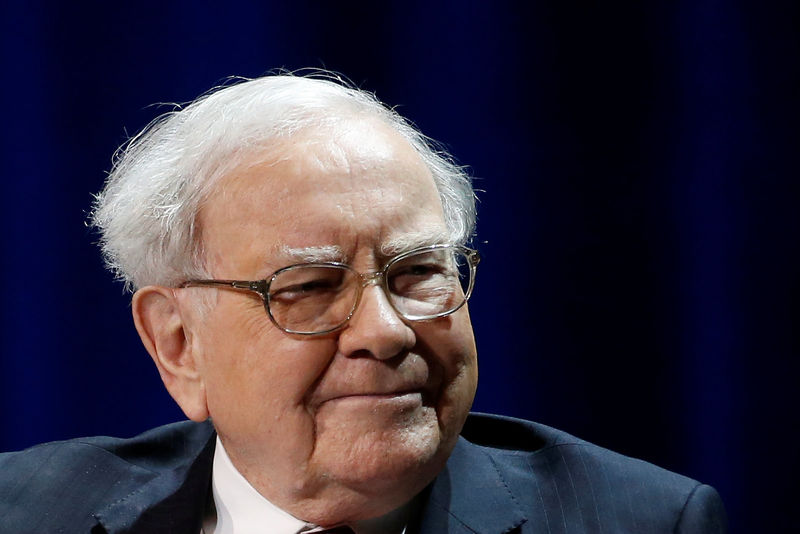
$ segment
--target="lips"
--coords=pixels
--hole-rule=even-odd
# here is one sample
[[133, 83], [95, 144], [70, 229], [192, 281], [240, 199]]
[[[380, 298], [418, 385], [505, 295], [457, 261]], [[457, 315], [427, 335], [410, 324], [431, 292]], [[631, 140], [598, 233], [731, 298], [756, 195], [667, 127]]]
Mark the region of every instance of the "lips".
[[419, 400], [421, 395], [422, 402], [428, 404], [436, 395], [441, 383], [441, 374], [431, 369], [425, 360], [417, 355], [411, 354], [392, 365], [372, 358], [335, 358], [322, 376], [309, 392], [306, 404], [312, 410], [332, 401], [342, 401], [349, 400], [363, 402], [371, 401], [376, 403], [394, 399], [406, 398]]
[[377, 401], [403, 397], [408, 395], [417, 394], [421, 395], [423, 399], [427, 399], [428, 395], [423, 387], [400, 387], [402, 388], [383, 389], [355, 390], [335, 393], [331, 394], [320, 400], [318, 406], [328, 402], [351, 399], [354, 400], [373, 400]]

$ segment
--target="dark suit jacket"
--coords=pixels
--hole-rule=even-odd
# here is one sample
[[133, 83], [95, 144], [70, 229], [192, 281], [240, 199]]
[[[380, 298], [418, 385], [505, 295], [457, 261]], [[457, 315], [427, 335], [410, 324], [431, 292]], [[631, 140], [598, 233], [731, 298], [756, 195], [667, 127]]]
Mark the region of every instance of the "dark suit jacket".
[[[716, 533], [725, 531], [725, 513], [715, 489], [639, 460], [628, 458], [540, 424], [494, 416], [472, 414], [444, 470], [424, 492], [424, 506], [416, 530], [423, 534], [580, 533]], [[129, 440], [95, 437], [40, 445], [24, 451], [0, 455], [0, 533], [177, 533], [198, 534], [208, 498], [215, 441], [212, 425], [184, 422], [160, 427]]]

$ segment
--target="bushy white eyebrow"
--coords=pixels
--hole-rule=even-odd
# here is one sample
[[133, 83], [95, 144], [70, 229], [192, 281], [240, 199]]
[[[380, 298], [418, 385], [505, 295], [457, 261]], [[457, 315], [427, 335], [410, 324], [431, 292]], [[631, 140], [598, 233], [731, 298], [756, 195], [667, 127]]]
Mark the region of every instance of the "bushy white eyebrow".
[[451, 244], [452, 237], [448, 231], [439, 228], [426, 231], [405, 234], [394, 237], [388, 240], [381, 245], [380, 253], [386, 257], [394, 256], [413, 249], [436, 244]]
[[[388, 258], [416, 248], [437, 244], [450, 244], [452, 239], [450, 234], [446, 230], [440, 229], [404, 234], [392, 238], [384, 242], [380, 248], [381, 255]], [[346, 262], [346, 256], [342, 248], [335, 245], [327, 245], [303, 247], [291, 247], [282, 244], [278, 249], [278, 254], [290, 264], [299, 263]]]
[[280, 247], [280, 255], [286, 258], [289, 262], [296, 263], [338, 262], [344, 261], [344, 254], [341, 248], [334, 245], [314, 246], [295, 248], [284, 245]]

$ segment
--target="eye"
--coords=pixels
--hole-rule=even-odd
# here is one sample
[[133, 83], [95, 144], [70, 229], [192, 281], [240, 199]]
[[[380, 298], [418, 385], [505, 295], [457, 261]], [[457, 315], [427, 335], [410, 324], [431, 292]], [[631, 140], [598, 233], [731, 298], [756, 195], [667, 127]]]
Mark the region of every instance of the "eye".
[[415, 261], [411, 263], [404, 263], [391, 270], [388, 281], [390, 292], [403, 296], [414, 296], [418, 297], [451, 287], [453, 278], [449, 269], [444, 265], [435, 261]]
[[305, 282], [301, 284], [297, 284], [284, 287], [272, 293], [273, 296], [280, 295], [307, 295], [330, 290], [335, 285], [329, 280], [314, 280]]
[[284, 271], [275, 276], [270, 285], [270, 301], [294, 302], [309, 299], [326, 298], [339, 292], [345, 283], [347, 271], [337, 268], [326, 266], [308, 266]]
[[424, 277], [433, 275], [441, 272], [442, 268], [440, 265], [426, 263], [428, 264], [418, 263], [404, 267], [400, 272], [395, 274], [395, 276], [400, 275], [419, 277]]

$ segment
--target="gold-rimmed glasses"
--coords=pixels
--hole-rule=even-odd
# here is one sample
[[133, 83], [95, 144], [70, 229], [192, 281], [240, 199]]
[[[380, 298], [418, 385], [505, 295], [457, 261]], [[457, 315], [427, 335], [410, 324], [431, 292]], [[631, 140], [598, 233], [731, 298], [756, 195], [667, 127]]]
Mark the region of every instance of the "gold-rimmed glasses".
[[266, 312], [275, 326], [290, 334], [309, 335], [326, 334], [342, 328], [353, 316], [358, 306], [364, 288], [370, 284], [381, 285], [391, 306], [400, 316], [409, 321], [426, 321], [449, 315], [463, 306], [472, 293], [476, 270], [480, 257], [477, 251], [463, 246], [442, 244], [418, 248], [392, 257], [379, 271], [360, 273], [347, 264], [336, 262], [305, 263], [287, 266], [276, 271], [267, 279], [254, 281], [230, 280], [188, 280], [179, 287], [214, 287], [253, 292], [262, 298]]

